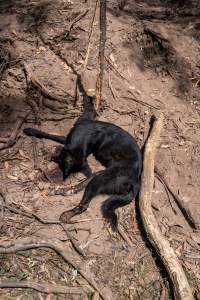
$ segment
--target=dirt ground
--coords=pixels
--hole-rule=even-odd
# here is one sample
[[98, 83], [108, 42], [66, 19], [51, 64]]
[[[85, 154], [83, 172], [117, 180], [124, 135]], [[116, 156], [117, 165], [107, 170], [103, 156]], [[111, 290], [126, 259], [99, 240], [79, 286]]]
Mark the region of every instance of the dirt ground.
[[[19, 124], [20, 129], [15, 144], [0, 151], [0, 186], [6, 197], [6, 203], [13, 208], [34, 212], [42, 218], [48, 220], [58, 220], [61, 213], [77, 204], [83, 195], [83, 191], [76, 194], [62, 195], [58, 188], [72, 188], [85, 177], [80, 174], [72, 175], [64, 184], [55, 163], [50, 160], [56, 148], [56, 144], [52, 142], [36, 140], [23, 135], [22, 129], [26, 127], [35, 127], [55, 134], [66, 135], [82, 109], [82, 97], [75, 103], [75, 90], [77, 75], [82, 73], [95, 6], [95, 0], [19, 1], [0, 1], [0, 149]], [[106, 56], [102, 106], [99, 119], [108, 121], [118, 125], [131, 133], [142, 147], [148, 135], [151, 116], [162, 110], [166, 116], [156, 157], [156, 165], [173, 191], [186, 203], [195, 219], [198, 227], [200, 220], [199, 198], [200, 192], [200, 148], [199, 144], [200, 128], [200, 99], [199, 95], [200, 79], [200, 23], [199, 19], [200, 9], [199, 1], [168, 1], [129, 0], [125, 1], [108, 1]], [[168, 278], [156, 254], [148, 243], [141, 225], [141, 221], [134, 203], [119, 210], [120, 225], [131, 241], [132, 247], [121, 236], [118, 232], [113, 233], [101, 215], [101, 204], [105, 197], [100, 196], [93, 200], [88, 211], [74, 218], [78, 223], [68, 225], [70, 232], [86, 256], [82, 257], [75, 251], [62, 228], [58, 225], [47, 225], [5, 208], [1, 207], [0, 242], [24, 237], [53, 238], [57, 237], [78, 262], [83, 263], [92, 273], [100, 288], [112, 299], [172, 299], [172, 289]], [[200, 231], [191, 227], [171, 196], [169, 200], [163, 185], [156, 178], [152, 202], [153, 210], [163, 235], [170, 241], [186, 273], [196, 299], [200, 299]], [[81, 275], [52, 250], [41, 248], [6, 255], [0, 254], [0, 281], [19, 281], [23, 280], [62, 285], [83, 287], [87, 292], [88, 299], [92, 299], [92, 289]], [[95, 21], [87, 67], [82, 77], [85, 88], [94, 95], [98, 61], [98, 36], [99, 28], [98, 12]], [[82, 296], [40, 293], [31, 289], [0, 289], [0, 299], [49, 299], [81, 299]], [[98, 171], [101, 167], [92, 156], [89, 160], [93, 171]], [[30, 76], [42, 85], [42, 89], [30, 81]], [[74, 19], [83, 13], [82, 17], [69, 29]]]

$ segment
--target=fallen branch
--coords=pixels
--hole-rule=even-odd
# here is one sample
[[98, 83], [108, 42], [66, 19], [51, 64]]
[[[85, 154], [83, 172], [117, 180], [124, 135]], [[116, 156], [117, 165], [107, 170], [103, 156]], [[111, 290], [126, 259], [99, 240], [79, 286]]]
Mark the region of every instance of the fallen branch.
[[195, 229], [200, 229], [200, 225], [199, 221], [197, 221], [194, 215], [191, 211], [187, 203], [180, 199], [178, 195], [173, 192], [166, 181], [166, 180], [160, 172], [156, 166], [155, 170], [156, 176], [160, 179], [158, 180], [162, 180], [162, 182], [165, 188], [173, 197], [175, 201], [182, 213], [185, 218], [191, 227]]
[[28, 250], [38, 248], [49, 248], [53, 250], [61, 256], [68, 263], [77, 270], [96, 291], [100, 294], [102, 298], [106, 300], [110, 300], [110, 298], [99, 288], [92, 275], [92, 274], [81, 265], [77, 264], [72, 256], [69, 252], [67, 252], [62, 242], [55, 238], [45, 239], [40, 239], [35, 237], [31, 237], [33, 238], [18, 239], [14, 241], [10, 241], [2, 242], [0, 245], [0, 253], [3, 254], [7, 254], [14, 253], [20, 251]]
[[151, 204], [151, 199], [154, 181], [154, 162], [157, 143], [160, 136], [161, 129], [163, 124], [163, 115], [161, 114], [159, 118], [157, 118], [153, 125], [153, 127], [145, 148], [144, 158], [142, 179], [142, 183], [139, 198], [139, 203], [140, 211], [144, 227], [148, 238], [158, 254], [162, 260], [168, 272], [168, 274], [172, 282], [174, 291], [174, 296], [176, 300], [193, 300], [194, 298], [190, 287], [185, 274], [181, 265], [174, 251], [170, 246], [169, 242], [165, 239], [160, 230], [157, 223], [152, 211]]
[[85, 294], [84, 290], [82, 288], [78, 287], [69, 287], [57, 285], [53, 285], [45, 283], [38, 283], [30, 281], [22, 281], [18, 282], [0, 282], [0, 288], [30, 288], [43, 293], [52, 294], [68, 294], [81, 295]]
[[14, 129], [7, 141], [6, 143], [4, 140], [4, 145], [0, 146], [0, 150], [2, 150], [12, 147], [16, 142], [18, 134], [21, 128], [21, 127], [28, 116], [29, 116], [30, 112], [30, 110], [24, 117], [20, 117], [17, 121], [15, 125]]

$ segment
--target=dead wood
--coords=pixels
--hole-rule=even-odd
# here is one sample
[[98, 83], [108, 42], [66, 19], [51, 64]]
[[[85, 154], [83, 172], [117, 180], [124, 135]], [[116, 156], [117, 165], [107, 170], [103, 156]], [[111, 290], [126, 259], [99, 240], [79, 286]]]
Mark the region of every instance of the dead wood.
[[84, 290], [82, 288], [78, 287], [69, 287], [57, 285], [55, 285], [44, 283], [38, 283], [30, 281], [21, 281], [19, 282], [0, 282], [0, 288], [30, 288], [38, 291], [43, 293], [52, 294], [68, 294], [81, 295], [85, 294]]
[[0, 146], [0, 150], [3, 150], [11, 147], [15, 144], [20, 130], [24, 122], [29, 115], [30, 114], [30, 110], [29, 113], [28, 111], [24, 117], [22, 117], [18, 118], [17, 122], [16, 123], [13, 131], [10, 136], [7, 140], [7, 142], [4, 141], [4, 145]]
[[182, 213], [188, 223], [192, 228], [196, 229], [200, 229], [200, 224], [196, 217], [194, 213], [193, 214], [187, 203], [182, 200], [178, 195], [174, 193], [164, 177], [158, 169], [156, 166], [155, 171], [156, 175], [162, 182], [165, 188], [173, 197], [175, 201]]
[[104, 0], [100, 0], [100, 30], [99, 49], [99, 61], [100, 67], [99, 72], [97, 77], [96, 86], [95, 108], [95, 110], [98, 112], [101, 99], [102, 87], [103, 76], [104, 70], [104, 56], [106, 37], [107, 24], [106, 15], [106, 8], [107, 10], [106, 3], [108, 1]]
[[78, 271], [96, 291], [100, 294], [102, 298], [106, 300], [110, 300], [110, 299], [99, 287], [95, 281], [92, 274], [82, 265], [84, 264], [79, 264], [74, 261], [74, 257], [68, 252], [66, 250], [62, 242], [55, 238], [47, 239], [41, 239], [34, 237], [30, 238], [18, 239], [14, 241], [10, 241], [2, 242], [0, 245], [0, 253], [3, 254], [8, 254], [31, 249], [42, 248], [49, 248], [53, 250], [57, 253], [68, 263]]
[[173, 249], [170, 245], [167, 239], [165, 239], [160, 230], [157, 223], [152, 211], [151, 204], [151, 197], [153, 188], [154, 180], [154, 163], [156, 148], [160, 135], [161, 130], [163, 123], [163, 115], [161, 114], [155, 121], [149, 138], [145, 147], [143, 167], [142, 182], [139, 198], [139, 204], [141, 216], [146, 233], [149, 240], [166, 267], [169, 276], [172, 282], [174, 291], [174, 296], [176, 300], [193, 300], [194, 298], [190, 287], [185, 274], [181, 265]]

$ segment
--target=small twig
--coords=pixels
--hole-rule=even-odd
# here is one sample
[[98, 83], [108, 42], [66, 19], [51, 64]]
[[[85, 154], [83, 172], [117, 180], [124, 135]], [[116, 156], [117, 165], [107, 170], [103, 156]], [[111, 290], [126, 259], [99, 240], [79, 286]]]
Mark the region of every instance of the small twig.
[[79, 245], [76, 241], [75, 239], [69, 231], [67, 227], [65, 226], [67, 225], [61, 224], [59, 225], [62, 227], [66, 234], [68, 239], [70, 240], [73, 246], [78, 253], [84, 257], [86, 256], [86, 255], [82, 249], [81, 249]]
[[161, 130], [163, 123], [163, 115], [161, 114], [159, 118], [157, 118], [153, 125], [151, 133], [145, 147], [143, 167], [142, 181], [140, 193], [139, 198], [139, 205], [141, 216], [146, 233], [148, 238], [155, 249], [157, 253], [162, 260], [168, 272], [170, 278], [173, 285], [174, 292], [174, 296], [176, 300], [194, 300], [191, 289], [186, 276], [182, 267], [174, 251], [169, 242], [165, 238], [162, 234], [160, 230], [156, 220], [153, 214], [151, 206], [151, 198], [153, 189], [154, 181], [154, 166], [155, 154], [157, 145], [160, 135]]
[[0, 146], [0, 150], [2, 150], [12, 147], [16, 142], [17, 137], [22, 125], [31, 112], [30, 110], [24, 117], [18, 119], [15, 125], [15, 127], [13, 131], [8, 139], [6, 143], [3, 144], [5, 145]]
[[110, 89], [112, 94], [115, 101], [116, 104], [117, 102], [117, 96], [115, 95], [115, 91], [114, 91], [110, 77], [109, 75], [108, 84], [108, 85]]
[[38, 291], [43, 293], [52, 294], [68, 294], [81, 295], [85, 294], [84, 290], [82, 288], [78, 287], [69, 287], [57, 285], [53, 285], [45, 283], [38, 283], [30, 281], [21, 281], [19, 282], [0, 282], [0, 288], [30, 288]]
[[129, 82], [127, 78], [124, 76], [126, 75], [124, 75], [116, 68], [112, 62], [109, 57], [105, 56], [105, 59], [116, 73], [122, 78], [124, 79], [128, 82]]
[[167, 187], [164, 180], [163, 179], [160, 175], [161, 174], [159, 174], [155, 172], [155, 175], [158, 180], [162, 183], [167, 194], [168, 200], [173, 212], [177, 215], [177, 213], [175, 209], [172, 204], [168, 188]]
[[120, 235], [123, 239], [123, 240], [127, 242], [127, 244], [131, 247], [135, 246], [129, 238], [125, 232], [123, 228], [119, 223], [117, 229]]
[[198, 229], [200, 228], [200, 224], [199, 223], [196, 219], [194, 215], [191, 211], [187, 203], [182, 200], [178, 195], [173, 192], [171, 188], [166, 181], [166, 180], [160, 172], [156, 166], [155, 168], [155, 172], [157, 176], [157, 177], [162, 179], [162, 182], [166, 188], [173, 197], [175, 201], [182, 213], [185, 218], [189, 224], [192, 228]]
[[126, 96], [125, 96], [122, 98], [128, 99], [140, 104], [149, 108], [151, 108], [159, 110], [161, 108], [152, 105], [143, 101], [132, 97]]
[[42, 167], [37, 164], [35, 168], [41, 172], [42, 174], [42, 176], [43, 174], [45, 178], [51, 183], [53, 182], [51, 178], [49, 177], [47, 173]]
[[85, 11], [81, 13], [76, 17], [72, 20], [67, 29], [64, 30], [64, 31], [57, 35], [52, 38], [54, 41], [65, 40], [71, 40], [75, 39], [71, 36], [70, 35], [72, 29], [76, 23], [80, 20], [88, 13], [89, 9], [86, 9]]
[[73, 220], [75, 221], [71, 220], [67, 223], [69, 224], [73, 224], [87, 222], [92, 222], [98, 220], [105, 220], [102, 218], [96, 218], [94, 219], [87, 219]]
[[70, 34], [70, 32], [74, 25], [79, 21], [88, 13], [89, 9], [86, 9], [86, 10], [77, 16], [77, 17], [73, 19], [69, 26], [68, 30], [68, 34]]
[[8, 254], [31, 249], [42, 248], [49, 248], [53, 250], [61, 256], [68, 263], [78, 271], [96, 291], [100, 294], [102, 298], [106, 300], [110, 300], [108, 296], [99, 288], [93, 277], [91, 273], [82, 266], [75, 263], [74, 259], [68, 250], [67, 252], [62, 242], [55, 238], [45, 239], [41, 239], [34, 237], [31, 238], [19, 239], [15, 241], [10, 241], [2, 242], [0, 245], [0, 253], [3, 254]]
[[110, 108], [112, 110], [117, 113], [121, 115], [130, 115], [135, 113], [135, 109], [131, 110], [126, 110], [128, 111], [124, 110], [121, 110], [114, 108], [110, 105], [106, 104], [106, 107]]

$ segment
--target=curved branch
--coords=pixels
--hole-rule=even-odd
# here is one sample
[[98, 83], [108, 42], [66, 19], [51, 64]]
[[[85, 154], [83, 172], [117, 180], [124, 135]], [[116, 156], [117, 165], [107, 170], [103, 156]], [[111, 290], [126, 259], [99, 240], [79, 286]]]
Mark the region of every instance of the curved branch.
[[53, 239], [41, 239], [35, 237], [31, 238], [18, 239], [15, 241], [10, 241], [2, 242], [0, 245], [0, 253], [3, 254], [16, 253], [14, 252], [44, 247], [49, 248], [53, 250], [63, 257], [62, 258], [78, 271], [87, 281], [101, 296], [104, 300], [110, 300], [109, 296], [104, 293], [98, 286], [94, 279], [93, 280], [92, 274], [81, 265], [77, 264], [71, 254], [67, 252], [62, 242], [55, 238]]
[[163, 123], [163, 115], [161, 114], [155, 121], [149, 138], [145, 148], [142, 179], [142, 184], [139, 197], [139, 203], [140, 211], [145, 230], [148, 238], [155, 249], [157, 253], [162, 260], [168, 272], [170, 278], [172, 282], [174, 290], [174, 296], [176, 300], [190, 300], [194, 299], [193, 295], [185, 274], [181, 265], [172, 247], [170, 247], [170, 243], [165, 239], [160, 230], [152, 211], [151, 204], [151, 197], [153, 188], [154, 180], [154, 163], [156, 148], [160, 134]]

